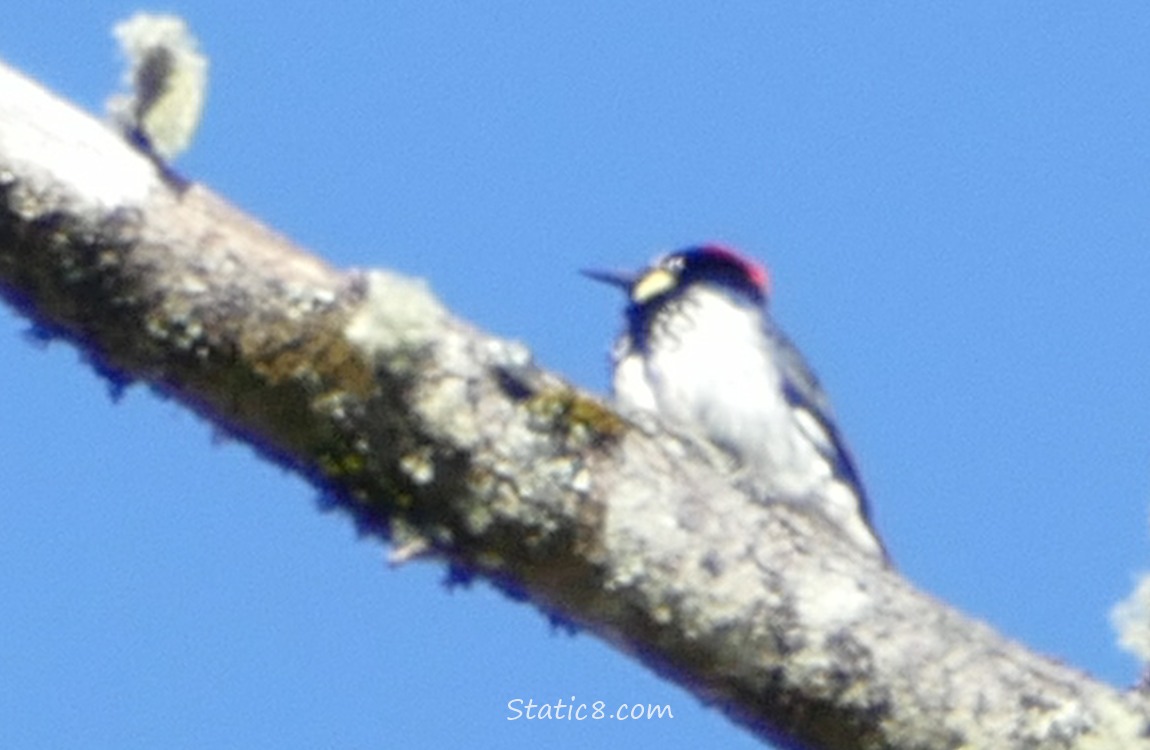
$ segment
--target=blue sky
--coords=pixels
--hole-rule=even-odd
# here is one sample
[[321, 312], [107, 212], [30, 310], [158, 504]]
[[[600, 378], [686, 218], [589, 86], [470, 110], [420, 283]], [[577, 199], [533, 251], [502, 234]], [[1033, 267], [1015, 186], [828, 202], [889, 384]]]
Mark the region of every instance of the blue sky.
[[[773, 310], [821, 375], [862, 468], [880, 529], [900, 569], [919, 586], [1032, 647], [1121, 686], [1134, 681], [1138, 665], [1116, 650], [1106, 614], [1150, 561], [1150, 59], [1150, 6], [1139, 2], [958, 5], [809, 3], [792, 10], [757, 2], [512, 3], [356, 2], [330, 5], [207, 1], [164, 5], [186, 16], [211, 58], [211, 86], [202, 130], [178, 168], [341, 267], [385, 266], [425, 278], [451, 308], [490, 331], [526, 342], [543, 364], [588, 389], [603, 391], [619, 299], [576, 274], [582, 266], [633, 267], [661, 251], [711, 238], [734, 244], [767, 262], [774, 276]], [[557, 633], [531, 607], [508, 601], [484, 585], [448, 591], [439, 564], [389, 569], [377, 541], [358, 539], [348, 519], [319, 511], [314, 490], [139, 386], [117, 401], [70, 347], [29, 343], [24, 322], [0, 310], [0, 747], [441, 747], [464, 740], [479, 747], [630, 747], [757, 746], [738, 727], [589, 636]], [[118, 83], [119, 65], [110, 27], [139, 6], [51, 1], [6, 8], [0, 57], [94, 111]], [[509, 699], [566, 700], [671, 704], [674, 720], [623, 723], [507, 721]]]

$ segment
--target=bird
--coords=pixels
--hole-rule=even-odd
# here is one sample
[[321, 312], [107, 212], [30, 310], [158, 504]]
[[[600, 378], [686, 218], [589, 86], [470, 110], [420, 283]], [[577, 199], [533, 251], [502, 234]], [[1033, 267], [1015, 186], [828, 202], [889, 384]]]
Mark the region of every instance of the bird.
[[637, 273], [596, 270], [582, 271], [590, 278], [622, 289], [627, 297], [624, 325], [612, 351], [612, 396], [623, 415], [653, 415], [668, 429], [707, 440], [732, 460], [735, 476], [765, 502], [782, 501], [816, 508], [853, 546], [889, 564], [889, 556], [871, 521], [868, 499], [856, 464], [846, 444], [824, 390], [798, 349], [775, 323], [768, 310], [771, 281], [766, 268], [733, 249], [719, 244], [702, 244], [667, 253]]

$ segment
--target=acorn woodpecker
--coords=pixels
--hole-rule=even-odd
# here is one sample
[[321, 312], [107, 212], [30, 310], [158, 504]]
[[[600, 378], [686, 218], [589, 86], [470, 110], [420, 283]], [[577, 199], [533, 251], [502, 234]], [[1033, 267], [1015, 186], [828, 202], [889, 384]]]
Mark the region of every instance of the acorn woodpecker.
[[833, 417], [828, 398], [800, 354], [768, 315], [769, 276], [762, 266], [721, 245], [701, 245], [670, 253], [636, 274], [585, 270], [585, 275], [621, 288], [628, 296], [625, 327], [613, 350], [613, 395], [622, 413], [654, 413], [667, 428], [703, 437], [733, 459], [737, 481], [748, 482], [761, 500], [797, 503], [815, 507], [858, 548], [887, 561], [885, 548], [870, 524], [867, 500], [857, 469]]

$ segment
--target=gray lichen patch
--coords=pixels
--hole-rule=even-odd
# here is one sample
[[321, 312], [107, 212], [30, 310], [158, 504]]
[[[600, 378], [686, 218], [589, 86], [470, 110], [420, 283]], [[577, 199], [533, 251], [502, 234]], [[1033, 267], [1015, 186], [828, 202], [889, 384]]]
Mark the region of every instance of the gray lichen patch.
[[207, 90], [208, 62], [184, 20], [176, 16], [138, 13], [114, 27], [114, 34], [128, 63], [123, 82], [129, 92], [109, 98], [107, 106], [111, 119], [127, 136], [167, 162], [188, 148], [199, 124]]
[[398, 372], [415, 367], [428, 349], [434, 345], [448, 316], [441, 304], [432, 296], [424, 281], [406, 278], [380, 271], [371, 271], [366, 274], [366, 293], [359, 309], [349, 322], [346, 331], [347, 340], [360, 347], [369, 357], [387, 357], [389, 369]]

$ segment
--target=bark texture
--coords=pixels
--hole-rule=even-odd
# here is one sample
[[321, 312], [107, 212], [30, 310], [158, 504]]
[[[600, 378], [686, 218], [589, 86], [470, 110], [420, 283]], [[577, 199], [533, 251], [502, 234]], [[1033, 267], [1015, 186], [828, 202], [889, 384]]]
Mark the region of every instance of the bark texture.
[[913, 588], [905, 579], [845, 546], [820, 520], [790, 506], [757, 505], [730, 485], [706, 449], [618, 417], [608, 406], [536, 367], [524, 347], [483, 333], [446, 311], [421, 283], [386, 273], [336, 270], [238, 211], [198, 184], [179, 181], [104, 126], [0, 65], [0, 296], [30, 319], [41, 334], [73, 341], [96, 367], [119, 383], [141, 381], [181, 402], [311, 481], [366, 529], [394, 542], [399, 556], [426, 554], [445, 559], [460, 577], [482, 576], [560, 620], [593, 632], [690, 690], [757, 734], [786, 746], [818, 748], [1150, 748], [1148, 703], [1026, 649]]

